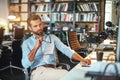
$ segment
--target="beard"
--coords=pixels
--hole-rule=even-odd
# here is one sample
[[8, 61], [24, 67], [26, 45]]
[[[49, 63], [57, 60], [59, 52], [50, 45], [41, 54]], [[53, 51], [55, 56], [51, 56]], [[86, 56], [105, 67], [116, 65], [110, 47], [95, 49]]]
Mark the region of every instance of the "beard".
[[44, 35], [44, 32], [42, 31], [32, 31], [35, 35], [42, 36]]

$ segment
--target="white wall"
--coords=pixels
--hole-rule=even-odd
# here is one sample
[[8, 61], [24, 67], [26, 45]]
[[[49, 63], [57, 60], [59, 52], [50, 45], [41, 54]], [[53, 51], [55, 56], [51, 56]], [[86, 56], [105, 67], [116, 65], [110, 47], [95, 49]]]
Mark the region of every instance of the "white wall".
[[5, 31], [6, 32], [8, 32], [8, 18], [7, 20], [8, 14], [8, 0], [0, 0], [0, 25], [4, 25]]
[[112, 9], [113, 7], [112, 12], [112, 20], [113, 24], [117, 25], [118, 24], [118, 20], [120, 16], [120, 1], [118, 5], [117, 6], [115, 2], [113, 2], [113, 4]]

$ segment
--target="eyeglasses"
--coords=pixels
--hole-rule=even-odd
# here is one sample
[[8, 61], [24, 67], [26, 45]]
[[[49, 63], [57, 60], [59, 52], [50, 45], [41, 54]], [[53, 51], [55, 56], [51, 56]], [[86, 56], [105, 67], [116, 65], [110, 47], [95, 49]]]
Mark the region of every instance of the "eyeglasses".
[[49, 41], [43, 40], [43, 41], [47, 43], [51, 43], [51, 39], [49, 35], [48, 34], [49, 37]]
[[50, 41], [42, 40], [47, 43], [51, 43], [51, 39]]

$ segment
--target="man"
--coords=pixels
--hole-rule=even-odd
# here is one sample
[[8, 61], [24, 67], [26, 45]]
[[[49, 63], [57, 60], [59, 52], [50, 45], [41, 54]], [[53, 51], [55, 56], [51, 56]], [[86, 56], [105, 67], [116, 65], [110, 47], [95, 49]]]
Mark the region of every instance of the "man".
[[29, 29], [33, 34], [33, 35], [23, 42], [22, 47], [22, 54], [23, 52], [22, 60], [22, 64], [24, 68], [26, 68], [30, 67], [31, 71], [31, 75], [30, 79], [33, 80], [58, 80], [66, 74], [67, 74], [68, 71], [63, 69], [58, 69], [54, 66], [56, 66], [56, 48], [62, 52], [64, 54], [70, 58], [80, 61], [86, 64], [90, 64], [90, 60], [82, 58], [82, 57], [73, 50], [72, 50], [61, 42], [55, 35], [51, 34], [44, 34], [44, 23], [43, 23], [38, 15], [33, 15], [29, 17], [27, 21]]

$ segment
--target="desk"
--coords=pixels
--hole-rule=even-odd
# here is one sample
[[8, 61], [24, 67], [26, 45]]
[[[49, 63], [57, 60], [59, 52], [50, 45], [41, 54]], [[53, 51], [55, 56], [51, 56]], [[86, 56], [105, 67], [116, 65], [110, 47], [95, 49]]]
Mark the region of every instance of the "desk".
[[[82, 68], [81, 63], [80, 63], [76, 65], [72, 70], [67, 73], [69, 74], [67, 74], [61, 79], [59, 80], [91, 80], [91, 78], [89, 77], [85, 77], [85, 75], [88, 71], [89, 67], [83, 67]], [[111, 52], [107, 51], [109, 52], [105, 51], [103, 57], [103, 62], [111, 62], [111, 61], [114, 62], [115, 57], [114, 54], [116, 53], [109, 51]], [[96, 59], [96, 53], [94, 50], [93, 52], [89, 54], [86, 58], [92, 59], [91, 60], [92, 64], [96, 62], [97, 62]], [[109, 61], [106, 61], [108, 57], [109, 55], [113, 55], [112, 57], [112, 61], [111, 59], [108, 59]]]
[[85, 75], [87, 72], [88, 67], [81, 67], [81, 64], [80, 63], [76, 65], [72, 70], [67, 73], [69, 74], [67, 74], [61, 79], [59, 80], [91, 80], [91, 78], [89, 77], [85, 77]]
[[[76, 65], [73, 69], [68, 72], [68, 74], [67, 74], [61, 79], [59, 80], [91, 80], [91, 77], [85, 77], [85, 76], [88, 71], [90, 67], [83, 67], [82, 68], [81, 63], [80, 63]], [[104, 62], [111, 63], [109, 62], [114, 63], [115, 61], [115, 52], [116, 44], [109, 44], [112, 45], [114, 48], [114, 50], [108, 50], [104, 51], [103, 48], [104, 44], [102, 44], [104, 43], [100, 44], [101, 49], [99, 48], [94, 49], [86, 58], [89, 59], [91, 59], [91, 65], [90, 66], [95, 63], [97, 62], [96, 57], [96, 52], [99, 51], [103, 51], [104, 55], [103, 53], [103, 58], [102, 62]], [[114, 42], [116, 41], [111, 41]]]
[[[102, 62], [115, 62], [115, 55], [114, 51], [103, 51], [103, 58]], [[93, 62], [97, 62], [96, 59], [96, 52], [94, 51], [90, 53], [86, 58], [91, 59], [91, 64], [95, 63]]]
[[2, 45], [7, 46], [11, 46], [12, 45], [12, 41], [4, 41], [3, 40]]

